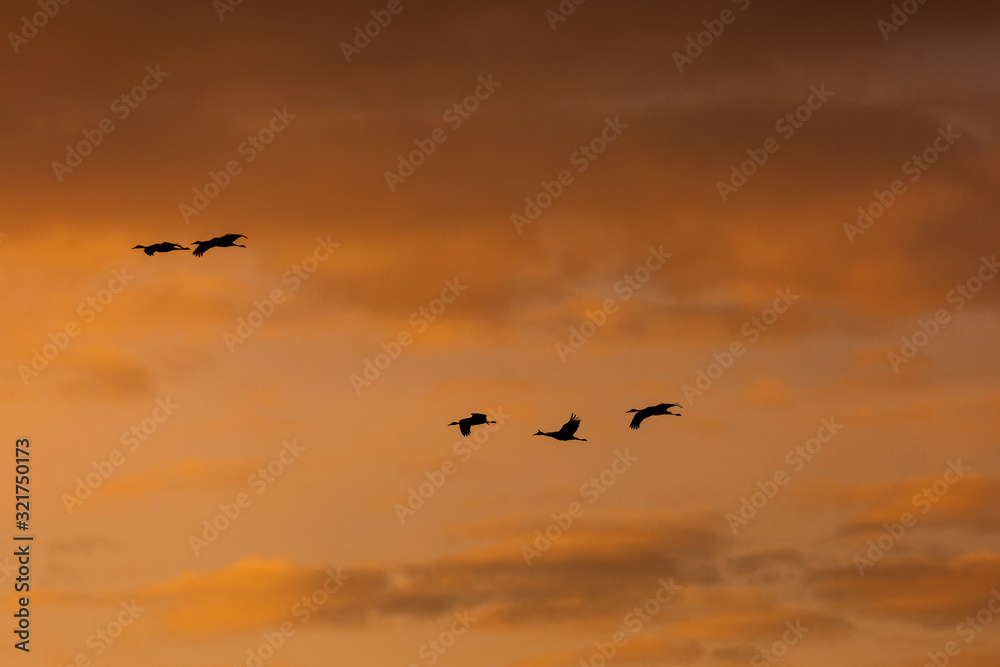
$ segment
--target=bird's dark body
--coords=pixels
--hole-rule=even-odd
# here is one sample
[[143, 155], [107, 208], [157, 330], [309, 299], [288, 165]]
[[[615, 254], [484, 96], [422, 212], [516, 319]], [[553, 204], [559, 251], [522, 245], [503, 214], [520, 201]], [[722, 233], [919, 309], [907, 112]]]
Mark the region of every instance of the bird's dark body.
[[580, 420], [575, 414], [571, 414], [570, 418], [562, 427], [559, 431], [549, 432], [543, 432], [539, 430], [533, 435], [541, 435], [564, 441], [573, 440], [586, 441], [586, 439], [574, 437], [580, 425]]
[[459, 420], [459, 421], [450, 423], [449, 425], [459, 425], [461, 434], [464, 436], [469, 436], [471, 432], [471, 427], [475, 425], [486, 424], [495, 424], [495, 421], [490, 421], [487, 419], [487, 415], [480, 413], [472, 413], [470, 417]]
[[244, 245], [234, 243], [240, 238], [248, 238], [244, 235], [240, 234], [229, 234], [218, 237], [202, 242], [201, 241], [195, 242], [196, 247], [193, 253], [196, 257], [200, 257], [208, 250], [215, 247], [247, 247]]
[[655, 406], [651, 406], [640, 410], [636, 409], [627, 410], [630, 413], [636, 413], [630, 424], [630, 429], [638, 429], [642, 421], [648, 417], [656, 415], [682, 416], [678, 414], [670, 412], [670, 408], [675, 407], [684, 407], [679, 404], [673, 403], [662, 403]]
[[152, 256], [153, 254], [158, 252], [163, 253], [175, 250], [188, 250], [189, 248], [181, 246], [180, 244], [167, 242], [162, 242], [147, 246], [138, 245], [133, 247], [133, 249], [142, 249], [147, 255]]

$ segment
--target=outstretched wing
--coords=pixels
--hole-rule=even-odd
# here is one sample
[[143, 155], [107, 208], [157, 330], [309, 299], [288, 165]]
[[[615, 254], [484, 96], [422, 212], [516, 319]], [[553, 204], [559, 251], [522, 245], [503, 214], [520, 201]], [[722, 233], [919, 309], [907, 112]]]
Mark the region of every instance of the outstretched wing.
[[153, 245], [145, 247], [143, 250], [146, 255], [152, 256], [158, 249], [158, 244]]
[[569, 437], [574, 435], [580, 426], [580, 419], [575, 414], [571, 413], [571, 417], [562, 427], [559, 432], [559, 436]]
[[636, 412], [630, 424], [630, 429], [638, 429], [641, 423], [648, 415], [645, 410], [641, 410]]
[[471, 432], [472, 419], [468, 418], [459, 420], [460, 431], [463, 436], [469, 436]]
[[203, 255], [208, 249], [215, 247], [217, 239], [212, 239], [212, 240], [204, 242], [197, 243], [197, 246], [193, 252], [194, 256], [199, 257]]

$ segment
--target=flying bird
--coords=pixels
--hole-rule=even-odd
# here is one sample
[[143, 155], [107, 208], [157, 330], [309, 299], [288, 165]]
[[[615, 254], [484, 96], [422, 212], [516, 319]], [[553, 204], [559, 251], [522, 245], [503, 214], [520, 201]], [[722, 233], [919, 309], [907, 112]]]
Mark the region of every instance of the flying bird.
[[570, 419], [563, 425], [559, 431], [549, 432], [543, 432], [539, 430], [533, 435], [541, 435], [551, 437], [555, 439], [563, 441], [574, 440], [586, 441], [586, 439], [578, 438], [574, 435], [578, 429], [580, 424], [580, 420], [575, 414], [571, 414]]
[[196, 257], [200, 257], [208, 250], [214, 247], [229, 247], [233, 246], [246, 248], [246, 246], [234, 242], [240, 238], [248, 238], [244, 235], [240, 234], [229, 234], [218, 237], [203, 242], [199, 241], [194, 242], [196, 247], [193, 253]]
[[155, 253], [159, 252], [163, 253], [175, 250], [188, 250], [189, 248], [181, 246], [180, 244], [167, 242], [162, 242], [147, 246], [139, 245], [133, 247], [133, 249], [143, 249], [146, 255], [152, 256]]
[[626, 413], [636, 413], [630, 424], [630, 429], [638, 429], [642, 421], [648, 417], [656, 415], [661, 415], [682, 416], [669, 411], [671, 407], [684, 407], [679, 404], [671, 403], [663, 403], [658, 405], [649, 407], [642, 409], [630, 409]]
[[459, 425], [461, 434], [464, 436], [470, 436], [472, 425], [489, 424], [495, 424], [495, 421], [490, 421], [487, 419], [487, 415], [480, 413], [472, 413], [470, 417], [462, 419], [456, 422], [452, 422], [448, 425]]

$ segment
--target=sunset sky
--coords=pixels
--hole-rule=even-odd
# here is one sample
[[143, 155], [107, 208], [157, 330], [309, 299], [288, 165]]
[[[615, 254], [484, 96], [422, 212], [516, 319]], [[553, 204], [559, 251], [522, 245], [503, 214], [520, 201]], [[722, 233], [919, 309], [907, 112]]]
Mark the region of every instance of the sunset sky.
[[[994, 667], [1000, 663], [1000, 360], [1000, 227], [1000, 6], [970, 0], [885, 2], [575, 0], [310, 2], [13, 0], [2, 5], [0, 262], [3, 266], [0, 405], [6, 453], [0, 466], [2, 665], [79, 667], [580, 666]], [[30, 654], [14, 649], [16, 537], [31, 534]], [[31, 438], [30, 529], [15, 529], [15, 439]], [[174, 241], [184, 246], [232, 233], [246, 246], [146, 255], [132, 246]], [[631, 431], [629, 410], [667, 402], [684, 405]], [[532, 436], [557, 429], [575, 412], [583, 442]], [[476, 411], [494, 420], [464, 439], [451, 423]]]

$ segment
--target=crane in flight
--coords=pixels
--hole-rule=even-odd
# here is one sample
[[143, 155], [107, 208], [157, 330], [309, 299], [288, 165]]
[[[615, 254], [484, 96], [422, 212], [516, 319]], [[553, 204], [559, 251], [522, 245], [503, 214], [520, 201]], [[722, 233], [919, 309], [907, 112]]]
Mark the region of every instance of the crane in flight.
[[630, 429], [638, 429], [642, 421], [648, 417], [656, 415], [661, 415], [682, 416], [678, 414], [669, 411], [671, 407], [684, 407], [679, 404], [673, 403], [662, 403], [656, 406], [652, 406], [642, 409], [630, 409], [626, 413], [636, 413], [630, 424]]
[[472, 413], [470, 417], [462, 419], [456, 422], [452, 422], [448, 425], [459, 425], [461, 434], [466, 437], [470, 435], [472, 426], [483, 424], [495, 424], [495, 421], [490, 421], [487, 419], [487, 415], [480, 413]]
[[570, 419], [562, 426], [560, 430], [551, 432], [543, 432], [539, 429], [534, 435], [541, 435], [550, 437], [562, 441], [575, 440], [586, 441], [586, 439], [576, 437], [575, 434], [578, 429], [580, 424], [580, 420], [576, 415], [571, 413]]
[[196, 247], [193, 253], [196, 257], [200, 257], [208, 250], [214, 247], [231, 247], [233, 246], [246, 248], [246, 246], [234, 242], [240, 238], [248, 238], [244, 235], [240, 234], [226, 234], [226, 235], [214, 238], [207, 241], [198, 241], [194, 242]]
[[147, 255], [152, 256], [153, 254], [158, 252], [163, 253], [175, 250], [188, 250], [189, 248], [181, 246], [180, 244], [167, 242], [162, 242], [147, 246], [139, 245], [133, 247], [133, 249], [142, 249]]

